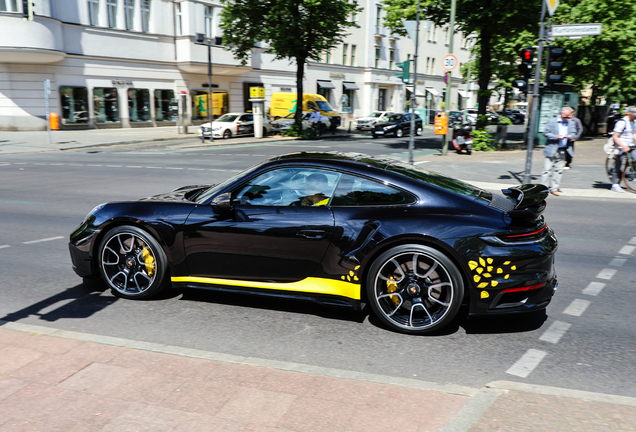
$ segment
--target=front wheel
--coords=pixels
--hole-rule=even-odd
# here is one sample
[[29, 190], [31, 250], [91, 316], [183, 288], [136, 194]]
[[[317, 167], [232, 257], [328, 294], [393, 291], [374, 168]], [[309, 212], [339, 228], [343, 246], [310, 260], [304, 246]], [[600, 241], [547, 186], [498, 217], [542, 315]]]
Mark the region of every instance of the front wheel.
[[417, 127], [416, 131], [416, 135], [419, 136], [421, 136], [423, 131], [422, 127]]
[[98, 261], [100, 273], [102, 278], [117, 296], [133, 299], [148, 298], [162, 290], [167, 284], [168, 275], [167, 266], [167, 258], [163, 250], [154, 238], [141, 229], [131, 226], [120, 226], [107, 233], [101, 242], [98, 253]]
[[403, 135], [403, 133], [402, 129], [398, 128], [395, 133], [397, 138], [401, 138]]
[[369, 302], [376, 316], [391, 329], [399, 332], [411, 334], [429, 334], [440, 330], [451, 322], [459, 310], [464, 293], [464, 286], [460, 272], [447, 256], [435, 249], [423, 245], [410, 244], [395, 247], [380, 255], [371, 266], [366, 283], [366, 290]]
[[223, 133], [223, 137], [224, 139], [228, 139], [232, 137], [232, 132], [228, 129], [226, 129]]

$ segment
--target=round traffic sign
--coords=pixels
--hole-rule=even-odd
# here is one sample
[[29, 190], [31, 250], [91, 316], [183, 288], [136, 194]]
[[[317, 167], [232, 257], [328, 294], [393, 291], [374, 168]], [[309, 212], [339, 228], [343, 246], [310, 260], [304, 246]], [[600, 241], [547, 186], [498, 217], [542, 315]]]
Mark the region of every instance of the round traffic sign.
[[447, 54], [449, 55], [444, 56], [442, 60], [442, 66], [445, 70], [450, 71], [456, 68], [459, 63], [457, 58], [456, 56], [452, 54]]

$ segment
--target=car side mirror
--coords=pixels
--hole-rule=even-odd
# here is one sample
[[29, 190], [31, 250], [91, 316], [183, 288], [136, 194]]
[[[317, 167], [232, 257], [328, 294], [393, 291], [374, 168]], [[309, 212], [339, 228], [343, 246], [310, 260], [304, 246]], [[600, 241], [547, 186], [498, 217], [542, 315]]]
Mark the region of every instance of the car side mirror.
[[224, 193], [217, 196], [212, 200], [211, 205], [215, 208], [224, 211], [229, 211], [233, 209], [231, 202], [231, 193], [227, 192], [229, 193]]

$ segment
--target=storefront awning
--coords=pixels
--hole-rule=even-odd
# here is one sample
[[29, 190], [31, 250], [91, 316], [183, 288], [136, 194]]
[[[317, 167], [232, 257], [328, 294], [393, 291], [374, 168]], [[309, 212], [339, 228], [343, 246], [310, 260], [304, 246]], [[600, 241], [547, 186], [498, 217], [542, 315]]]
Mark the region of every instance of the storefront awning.
[[415, 90], [416, 97], [424, 97], [426, 96], [425, 93], [423, 93], [420, 89], [416, 87], [416, 92]]
[[439, 92], [433, 88], [426, 88], [426, 91], [430, 93], [435, 96], [439, 96]]
[[317, 83], [320, 88], [327, 89], [335, 89], [335, 88], [334, 84], [330, 81], [322, 81], [318, 80]]
[[463, 90], [457, 90], [458, 94], [463, 98], [465, 98], [469, 97], [467, 92]]
[[347, 82], [343, 82], [343, 86], [345, 90], [359, 90], [359, 87], [354, 83]]

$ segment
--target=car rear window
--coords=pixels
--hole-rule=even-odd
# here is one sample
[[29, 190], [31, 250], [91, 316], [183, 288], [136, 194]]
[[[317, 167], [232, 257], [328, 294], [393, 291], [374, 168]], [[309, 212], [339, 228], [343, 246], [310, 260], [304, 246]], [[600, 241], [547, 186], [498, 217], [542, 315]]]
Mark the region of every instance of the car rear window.
[[492, 194], [489, 192], [471, 185], [460, 180], [437, 173], [423, 168], [400, 162], [396, 162], [387, 166], [386, 169], [403, 175], [410, 178], [422, 181], [459, 194], [472, 197], [483, 200], [488, 202], [492, 201]]

